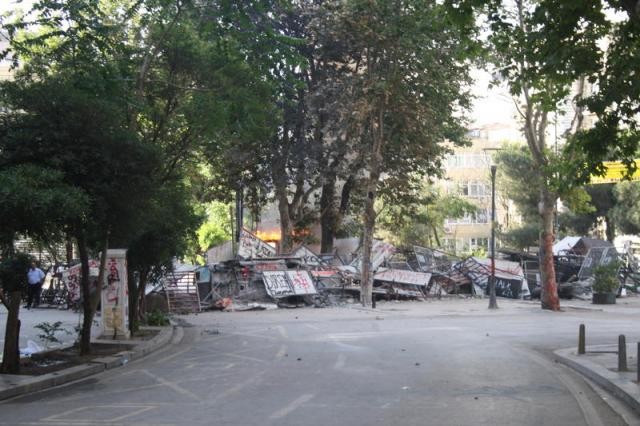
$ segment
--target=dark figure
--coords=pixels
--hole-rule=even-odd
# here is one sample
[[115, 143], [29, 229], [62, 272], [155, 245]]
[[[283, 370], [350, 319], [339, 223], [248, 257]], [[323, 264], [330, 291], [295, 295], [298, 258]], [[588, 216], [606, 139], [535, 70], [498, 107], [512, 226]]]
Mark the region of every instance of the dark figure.
[[36, 266], [36, 262], [32, 262], [31, 267], [27, 273], [28, 282], [27, 303], [26, 308], [37, 307], [40, 302], [40, 295], [45, 276], [44, 272]]

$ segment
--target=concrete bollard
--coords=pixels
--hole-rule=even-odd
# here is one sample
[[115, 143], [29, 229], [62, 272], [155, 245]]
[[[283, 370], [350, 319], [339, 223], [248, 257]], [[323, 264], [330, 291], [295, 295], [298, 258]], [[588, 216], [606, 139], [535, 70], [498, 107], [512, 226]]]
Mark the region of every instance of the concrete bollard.
[[628, 371], [627, 366], [626, 342], [625, 335], [619, 335], [618, 344], [618, 371], [622, 372], [624, 371]]
[[637, 384], [640, 384], [640, 342], [638, 342], [637, 345]]
[[584, 324], [580, 324], [579, 328], [578, 347], [578, 354], [585, 354], [585, 346], [586, 344], [585, 339], [586, 341], [585, 332], [585, 326]]

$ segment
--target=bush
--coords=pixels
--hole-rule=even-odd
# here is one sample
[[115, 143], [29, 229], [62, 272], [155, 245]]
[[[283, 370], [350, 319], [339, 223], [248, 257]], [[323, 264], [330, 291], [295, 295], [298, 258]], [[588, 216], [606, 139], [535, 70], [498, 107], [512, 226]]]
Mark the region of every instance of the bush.
[[42, 334], [37, 335], [45, 344], [48, 348], [52, 344], [60, 344], [63, 342], [55, 335], [62, 332], [70, 335], [71, 331], [68, 330], [64, 327], [62, 327], [62, 322], [60, 321], [53, 322], [55, 323], [43, 322], [37, 324], [33, 327], [41, 330]]
[[145, 321], [147, 325], [152, 326], [166, 326], [170, 325], [170, 321], [168, 316], [163, 312], [159, 310], [154, 310], [154, 311], [147, 313], [145, 317]]
[[620, 267], [620, 261], [613, 261], [605, 265], [599, 265], [594, 270], [594, 277], [595, 281], [592, 288], [595, 293], [611, 293], [617, 290], [620, 284], [618, 277], [618, 271]]

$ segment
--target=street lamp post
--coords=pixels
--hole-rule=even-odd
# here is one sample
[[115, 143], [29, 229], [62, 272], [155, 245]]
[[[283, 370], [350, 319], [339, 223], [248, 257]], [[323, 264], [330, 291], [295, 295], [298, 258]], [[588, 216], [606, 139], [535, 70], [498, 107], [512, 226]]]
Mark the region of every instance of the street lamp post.
[[496, 211], [495, 202], [495, 182], [497, 166], [495, 165], [491, 165], [491, 174], [492, 196], [491, 228], [491, 275], [489, 285], [489, 294], [490, 298], [489, 305], [489, 309], [496, 309], [498, 308], [497, 304], [495, 286], [495, 209]]

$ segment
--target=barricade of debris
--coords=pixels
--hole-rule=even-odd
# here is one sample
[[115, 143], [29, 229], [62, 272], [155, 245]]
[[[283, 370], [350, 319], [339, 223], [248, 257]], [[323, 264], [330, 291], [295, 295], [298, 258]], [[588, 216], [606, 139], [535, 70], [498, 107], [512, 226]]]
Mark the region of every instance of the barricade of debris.
[[[169, 282], [165, 289], [171, 310], [171, 297], [176, 300], [191, 300], [191, 303], [182, 303], [181, 307], [192, 307], [192, 311], [203, 309], [239, 310], [258, 310], [310, 306], [321, 307], [358, 302], [360, 297], [361, 248], [355, 251], [351, 262], [336, 254], [317, 254], [307, 246], [301, 245], [289, 254], [277, 256], [274, 248], [244, 229], [236, 258], [196, 269], [193, 277], [196, 296], [175, 298], [184, 277]], [[372, 249], [373, 295], [376, 300], [424, 300], [428, 298], [486, 296], [492, 272], [491, 259], [476, 257], [460, 258], [436, 249], [415, 246], [401, 250], [380, 240], [375, 240]], [[621, 258], [612, 246], [600, 240], [577, 239], [569, 246], [561, 241], [555, 256], [557, 277], [561, 297], [590, 298], [594, 267]], [[540, 274], [537, 255], [501, 249], [499, 258], [495, 258], [494, 269], [496, 293], [498, 297], [521, 299], [540, 297]], [[637, 266], [620, 268], [625, 280], [638, 278]]]
[[[620, 264], [618, 275], [620, 284], [617, 292], [618, 296], [624, 296], [628, 291], [637, 293], [640, 285], [640, 272], [637, 259], [629, 249], [619, 251], [611, 242], [587, 237], [567, 236], [553, 245], [554, 263], [559, 296], [566, 299], [577, 298], [584, 300], [592, 300], [592, 286], [594, 282], [594, 273], [597, 267], [616, 261]], [[519, 262], [522, 266], [530, 287], [531, 297], [535, 298], [540, 297], [541, 284], [538, 254], [519, 252], [507, 249], [500, 249], [501, 254], [508, 259]]]
[[[250, 309], [267, 309], [275, 306], [287, 308], [306, 306], [322, 307], [359, 301], [362, 257], [360, 247], [350, 262], [345, 262], [345, 257], [334, 254], [318, 254], [303, 244], [289, 254], [277, 256], [274, 249], [254, 235], [243, 229], [237, 258], [210, 265], [207, 273], [199, 274], [198, 285], [203, 309], [245, 310]], [[373, 292], [375, 300], [421, 300], [452, 295], [474, 296], [486, 294], [489, 274], [488, 259], [470, 258], [461, 259], [439, 250], [415, 246], [403, 251], [381, 240], [375, 240], [372, 248]], [[499, 261], [496, 270], [498, 294], [504, 297], [521, 298], [528, 296], [528, 287], [521, 266], [515, 262]]]

